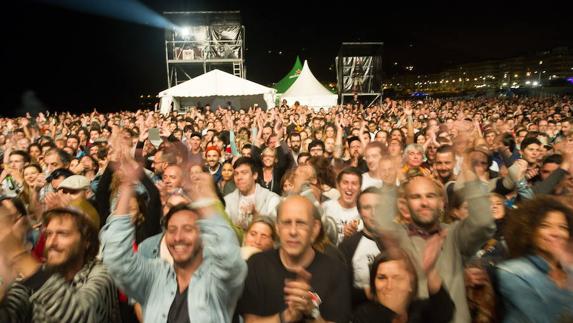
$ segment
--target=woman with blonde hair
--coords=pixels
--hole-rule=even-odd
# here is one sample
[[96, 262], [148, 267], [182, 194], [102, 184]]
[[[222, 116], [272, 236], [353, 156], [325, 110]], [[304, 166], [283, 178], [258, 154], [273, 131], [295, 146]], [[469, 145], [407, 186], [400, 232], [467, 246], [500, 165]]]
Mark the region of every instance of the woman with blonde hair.
[[255, 253], [262, 252], [273, 249], [278, 241], [278, 237], [276, 231], [275, 221], [271, 217], [265, 216], [258, 216], [249, 224], [243, 238], [243, 245], [241, 249], [241, 256], [246, 260]]

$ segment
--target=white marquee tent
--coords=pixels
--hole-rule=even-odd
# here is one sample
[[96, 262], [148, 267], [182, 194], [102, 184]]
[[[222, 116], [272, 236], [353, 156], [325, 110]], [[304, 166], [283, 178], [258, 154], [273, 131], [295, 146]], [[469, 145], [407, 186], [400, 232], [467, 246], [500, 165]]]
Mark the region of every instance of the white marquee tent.
[[263, 108], [274, 107], [274, 102], [276, 93], [275, 89], [266, 87], [261, 85], [216, 69], [158, 93], [158, 97], [161, 99], [160, 108], [162, 114], [170, 113], [171, 109], [180, 110], [181, 107], [197, 105], [199, 103], [202, 105], [210, 104], [212, 108], [220, 105], [226, 107], [229, 101], [234, 108], [247, 108], [253, 104], [257, 104]]
[[331, 92], [322, 85], [315, 77], [312, 73], [308, 65], [308, 62], [305, 60], [303, 68], [297, 79], [286, 92], [282, 95], [281, 100], [286, 99], [290, 106], [297, 100], [302, 105], [306, 105], [318, 111], [321, 108], [329, 108], [337, 104], [337, 95]]

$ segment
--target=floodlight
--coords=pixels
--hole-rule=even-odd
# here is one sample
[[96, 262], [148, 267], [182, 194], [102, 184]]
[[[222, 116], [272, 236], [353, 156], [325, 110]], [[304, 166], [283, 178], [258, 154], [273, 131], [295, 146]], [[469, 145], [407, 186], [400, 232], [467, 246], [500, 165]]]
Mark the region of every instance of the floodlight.
[[186, 37], [190, 36], [191, 32], [191, 28], [187, 26], [183, 27], [181, 27], [179, 28], [179, 32], [182, 37]]

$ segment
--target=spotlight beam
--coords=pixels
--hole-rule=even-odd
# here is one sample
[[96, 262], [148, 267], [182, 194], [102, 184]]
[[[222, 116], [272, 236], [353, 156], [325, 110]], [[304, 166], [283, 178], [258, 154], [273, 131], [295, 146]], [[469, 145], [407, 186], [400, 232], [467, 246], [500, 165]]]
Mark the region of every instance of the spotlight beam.
[[161, 15], [157, 13], [143, 4], [136, 0], [38, 0], [44, 3], [90, 14], [146, 25], [162, 29], [170, 29], [174, 30], [178, 27]]

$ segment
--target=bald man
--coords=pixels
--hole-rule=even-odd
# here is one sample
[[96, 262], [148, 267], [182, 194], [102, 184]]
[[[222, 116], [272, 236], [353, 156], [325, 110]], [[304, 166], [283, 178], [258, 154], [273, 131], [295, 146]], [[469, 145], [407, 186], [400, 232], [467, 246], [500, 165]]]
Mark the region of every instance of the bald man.
[[300, 196], [290, 196], [279, 204], [277, 212], [277, 230], [281, 248], [253, 255], [248, 261], [248, 274], [243, 295], [238, 303], [238, 309], [247, 323], [258, 321], [262, 319], [285, 322], [291, 322], [303, 320], [315, 322], [345, 322], [349, 320], [350, 310], [350, 293], [346, 269], [342, 263], [328, 257], [313, 249], [312, 245], [319, 233], [321, 224], [319, 213], [309, 200]]

